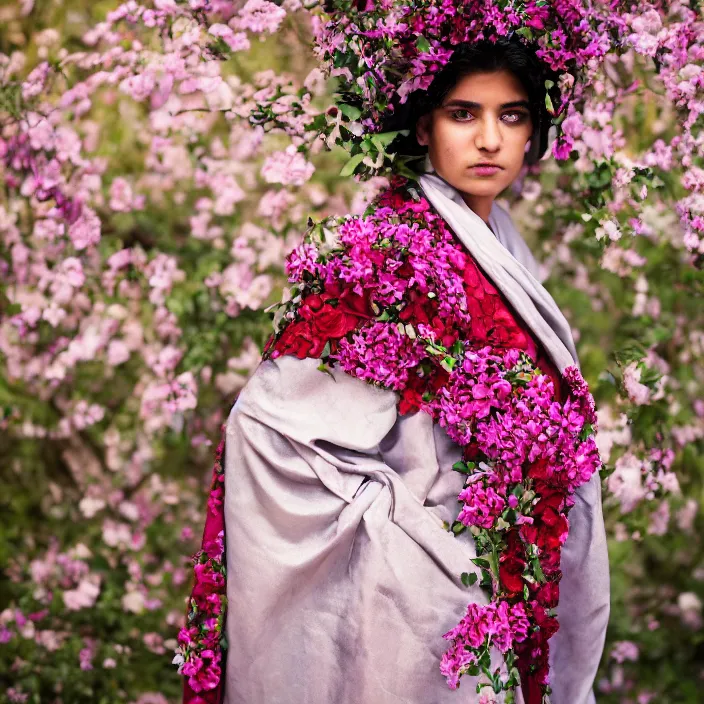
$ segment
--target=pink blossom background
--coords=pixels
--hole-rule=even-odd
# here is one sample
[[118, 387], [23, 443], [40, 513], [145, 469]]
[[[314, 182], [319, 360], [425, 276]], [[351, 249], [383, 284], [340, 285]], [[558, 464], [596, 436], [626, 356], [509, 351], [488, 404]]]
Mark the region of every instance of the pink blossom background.
[[[200, 539], [214, 438], [253, 368], [272, 325], [264, 309], [285, 295], [284, 255], [299, 243], [309, 218], [360, 211], [387, 181], [381, 176], [362, 183], [339, 175], [346, 155], [332, 146], [338, 124], [328, 112], [332, 90], [310, 47], [318, 21], [313, 3], [217, 0], [42, 3], [24, 0], [0, 7], [0, 451], [3, 470], [0, 602], [0, 702], [120, 702], [158, 704], [178, 701], [181, 682], [171, 662], [190, 582], [190, 556]], [[599, 702], [696, 702], [704, 680], [701, 652], [704, 588], [701, 505], [704, 498], [704, 320], [702, 263], [704, 259], [704, 27], [693, 3], [618, 5], [627, 28], [622, 45], [597, 66], [583, 107], [568, 114], [562, 129], [574, 141], [570, 159], [557, 162], [549, 156], [525, 173], [504, 197], [548, 275], [547, 285], [573, 324], [585, 375], [597, 400], [600, 452], [609, 469], [603, 488], [612, 567], [612, 615], [607, 647], [596, 687]], [[309, 128], [320, 114], [328, 132], [323, 141]]]

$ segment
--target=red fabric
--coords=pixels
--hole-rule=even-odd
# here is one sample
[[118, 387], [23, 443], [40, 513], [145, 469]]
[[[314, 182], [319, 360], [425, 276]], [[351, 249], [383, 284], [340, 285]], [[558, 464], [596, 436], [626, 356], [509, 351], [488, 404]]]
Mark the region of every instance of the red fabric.
[[562, 386], [562, 376], [557, 368], [526, 324], [516, 316], [515, 312], [503, 295], [487, 278], [475, 261], [470, 259], [464, 273], [465, 288], [469, 310], [472, 316], [470, 340], [482, 345], [488, 344], [498, 348], [515, 348], [524, 351], [544, 373], [550, 376], [554, 384], [556, 401], [564, 401], [566, 391]]

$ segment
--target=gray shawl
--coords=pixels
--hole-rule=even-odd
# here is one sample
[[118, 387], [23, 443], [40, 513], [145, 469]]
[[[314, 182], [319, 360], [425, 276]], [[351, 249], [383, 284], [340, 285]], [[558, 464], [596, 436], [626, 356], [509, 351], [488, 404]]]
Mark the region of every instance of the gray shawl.
[[[236, 704], [479, 704], [475, 678], [463, 677], [459, 691], [449, 690], [439, 670], [440, 658], [449, 645], [441, 636], [460, 621], [469, 602], [487, 603], [481, 588], [462, 586], [460, 573], [471, 570], [475, 548], [469, 532], [455, 538], [442, 525], [455, 519], [463, 478], [451, 469], [462, 451], [426, 413], [398, 416], [396, 392], [375, 388], [336, 369], [331, 376], [317, 370], [318, 360], [285, 356], [262, 362], [241, 393], [228, 418], [225, 449], [225, 502], [228, 615], [225, 702]], [[562, 552], [558, 633], [550, 640], [552, 704], [588, 704], [594, 701], [592, 685], [602, 651], [609, 611], [609, 572], [598, 475], [576, 492], [576, 502], [569, 515], [570, 533]], [[554, 302], [536, 278], [537, 264], [505, 211], [494, 206], [488, 228], [438, 176], [421, 176], [424, 192], [490, 278], [529, 325], [560, 369], [577, 362], [569, 326]], [[501, 654], [494, 652], [494, 665], [502, 665]]]

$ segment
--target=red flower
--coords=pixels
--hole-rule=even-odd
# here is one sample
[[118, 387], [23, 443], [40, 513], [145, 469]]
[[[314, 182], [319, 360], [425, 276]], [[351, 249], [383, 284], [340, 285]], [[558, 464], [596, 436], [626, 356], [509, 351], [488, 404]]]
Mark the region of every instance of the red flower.
[[274, 353], [272, 357], [288, 354], [294, 355], [300, 359], [304, 359], [308, 357], [316, 358], [320, 356], [325, 346], [326, 341], [316, 337], [313, 332], [311, 324], [307, 321], [301, 320], [289, 324], [285, 329], [274, 346]]
[[525, 523], [520, 526], [520, 531], [522, 539], [528, 544], [537, 544], [538, 538], [538, 530], [536, 524], [531, 524]]
[[548, 461], [544, 458], [540, 458], [531, 464], [528, 471], [527, 476], [531, 478], [543, 480], [547, 480], [548, 478], [547, 467], [548, 469]]
[[419, 411], [422, 401], [422, 394], [415, 390], [407, 386], [401, 393], [398, 410], [400, 415], [405, 415]]
[[[413, 276], [414, 272], [413, 266], [407, 258], [403, 263], [395, 272], [398, 277], [404, 279], [409, 279]], [[411, 291], [411, 296], [417, 296], [418, 295], [416, 291]]]
[[308, 358], [317, 358], [321, 356], [327, 342], [343, 337], [355, 328], [363, 320], [373, 318], [369, 301], [369, 292], [359, 296], [350, 288], [334, 284], [328, 286], [325, 291], [319, 294], [310, 294], [304, 298], [299, 309], [300, 319], [289, 324], [284, 330], [274, 346], [275, 357], [285, 354], [292, 354], [301, 359]]
[[434, 395], [449, 382], [449, 373], [442, 367], [435, 368], [436, 369], [428, 380], [428, 388]]
[[550, 581], [541, 585], [539, 589], [535, 593], [535, 598], [537, 602], [546, 608], [553, 608], [557, 606], [559, 598], [559, 582], [555, 581]]
[[[315, 336], [327, 339], [334, 338], [341, 338], [356, 327], [361, 319], [369, 319], [373, 317], [369, 305], [368, 292], [363, 296], [357, 294], [349, 288], [342, 288], [338, 285], [329, 285], [322, 294], [311, 294], [305, 298], [299, 310], [300, 317], [310, 322], [312, 331]], [[333, 300], [337, 301], [335, 305], [329, 302]]]
[[391, 178], [390, 187], [378, 195], [378, 202], [380, 207], [388, 207], [396, 211], [400, 211], [406, 204], [408, 199], [407, 195], [403, 193], [402, 186], [406, 183], [407, 179], [398, 175]]
[[541, 567], [545, 575], [548, 576], [558, 575], [559, 579], [559, 572], [561, 557], [561, 550], [559, 549], [544, 550], [540, 557], [540, 561]]
[[533, 508], [534, 525], [538, 533], [538, 544], [542, 549], [552, 550], [560, 548], [567, 538], [569, 525], [567, 518], [561, 511], [564, 504], [564, 496], [560, 491], [552, 490], [543, 495], [540, 500]]
[[404, 415], [418, 411], [422, 403], [422, 396], [426, 382], [426, 378], [422, 378], [414, 373], [409, 375], [408, 383], [401, 393], [399, 404], [399, 414]]
[[524, 558], [524, 548], [517, 530], [511, 530], [507, 535], [507, 547], [499, 559], [499, 576], [501, 584], [507, 592], [509, 596], [514, 596], [522, 592], [524, 584], [522, 574], [526, 565]]
[[428, 310], [430, 302], [431, 301], [414, 290], [411, 290], [408, 296], [408, 301], [399, 314], [399, 319], [404, 322], [411, 320], [415, 325], [420, 323], [429, 324], [431, 315], [435, 314], [435, 310]]
[[534, 604], [533, 613], [536, 625], [540, 627], [540, 640], [545, 644], [542, 650], [547, 651], [546, 642], [558, 631], [559, 627], [557, 618], [549, 615], [544, 607], [538, 604]]
[[463, 272], [468, 309], [471, 319], [471, 335], [478, 341], [491, 344], [499, 348], [514, 348], [526, 350], [530, 356], [535, 352], [535, 346], [528, 334], [520, 325], [504, 296], [488, 281], [474, 260], [470, 260]]
[[558, 549], [564, 544], [568, 536], [569, 524], [567, 517], [564, 514], [558, 513], [552, 509], [547, 509], [543, 516], [543, 524], [546, 528], [543, 534], [543, 538], [544, 546], [550, 549]]
[[475, 461], [484, 456], [481, 451], [477, 442], [473, 441], [464, 448], [463, 453], [463, 459], [466, 461]]

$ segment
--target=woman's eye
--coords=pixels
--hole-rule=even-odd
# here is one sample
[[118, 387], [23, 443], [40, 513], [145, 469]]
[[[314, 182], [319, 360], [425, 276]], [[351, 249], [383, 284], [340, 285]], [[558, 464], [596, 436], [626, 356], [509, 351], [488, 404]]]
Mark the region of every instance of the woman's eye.
[[[468, 110], [464, 109], [459, 109], [461, 110], [454, 110], [452, 114], [455, 119], [459, 119], [456, 117], [461, 114], [467, 115], [471, 115], [471, 114]], [[466, 121], [466, 119], [462, 119], [460, 116], [460, 121]]]
[[526, 113], [518, 111], [516, 112], [512, 112], [504, 114], [512, 118], [513, 119], [509, 119], [509, 123], [519, 123], [528, 117]]
[[[528, 114], [521, 111], [512, 111], [514, 112], [505, 113], [503, 117], [508, 124], [516, 124], [521, 123], [528, 118]], [[452, 111], [452, 115], [455, 120], [463, 122], [469, 121], [472, 117], [471, 112], [466, 109], [461, 109]]]

